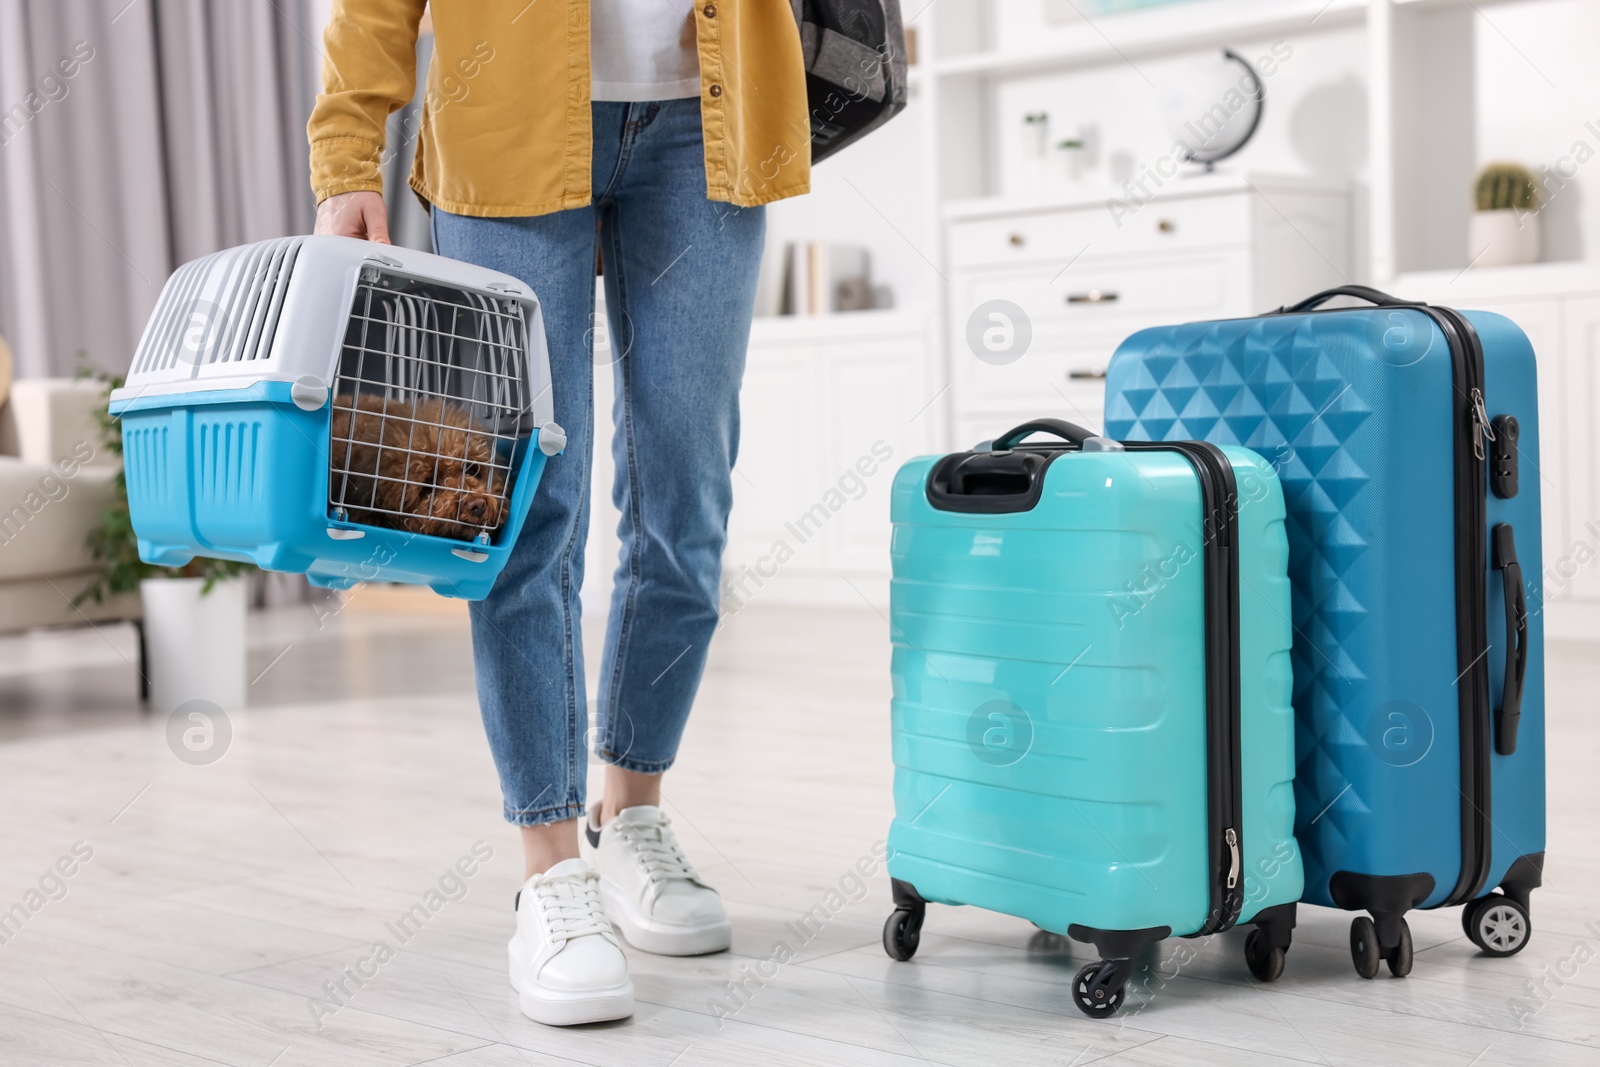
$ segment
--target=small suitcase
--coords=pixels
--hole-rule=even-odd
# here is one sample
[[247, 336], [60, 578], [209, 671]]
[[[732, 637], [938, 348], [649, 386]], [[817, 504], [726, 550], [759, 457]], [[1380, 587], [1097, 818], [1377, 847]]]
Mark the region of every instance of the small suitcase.
[[[1143, 330], [1121, 344], [1107, 371], [1107, 432], [1133, 439], [1196, 438], [1258, 450], [1278, 469], [1286, 495], [1294, 599], [1298, 838], [1305, 850], [1307, 902], [1372, 913], [1352, 921], [1351, 948], [1357, 972], [1371, 978], [1384, 960], [1397, 976], [1410, 971], [1412, 951], [1405, 910], [1465, 904], [1464, 931], [1488, 955], [1510, 955], [1527, 943], [1529, 891], [1540, 884], [1545, 843], [1542, 619], [1527, 607], [1524, 575], [1541, 575], [1540, 484], [1534, 354], [1524, 333], [1503, 316], [1407, 303], [1365, 287], [1347, 285], [1262, 317]], [[1323, 308], [1334, 296], [1356, 297], [1373, 307]]]
[[[970, 904], [1030, 920], [1042, 929], [1094, 944], [1103, 959], [1080, 970], [1072, 986], [1078, 1007], [1093, 1018], [1112, 1015], [1121, 1004], [1140, 949], [1166, 937], [1208, 935], [1245, 921], [1256, 925], [1245, 945], [1249, 968], [1263, 981], [1281, 974], [1303, 882], [1294, 821], [1289, 599], [1283, 497], [1271, 465], [1249, 450], [1192, 442], [1121, 444], [1055, 420], [1026, 423], [974, 451], [914, 459], [899, 470], [893, 486], [892, 711], [895, 811], [888, 862], [896, 908], [883, 929], [886, 952], [902, 961], [916, 952], [928, 902]], [[1060, 442], [1023, 443], [1034, 431], [1056, 434]]]

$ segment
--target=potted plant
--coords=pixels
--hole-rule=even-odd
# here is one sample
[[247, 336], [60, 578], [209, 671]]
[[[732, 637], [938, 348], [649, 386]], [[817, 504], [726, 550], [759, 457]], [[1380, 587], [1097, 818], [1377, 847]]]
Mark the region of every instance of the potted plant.
[[1478, 177], [1475, 188], [1475, 211], [1470, 220], [1468, 255], [1473, 266], [1501, 266], [1531, 263], [1539, 260], [1541, 247], [1538, 214], [1540, 203], [1539, 190], [1533, 174], [1520, 164], [1501, 162], [1487, 165]]
[[[75, 604], [139, 590], [143, 610], [141, 667], [148, 701], [160, 712], [169, 713], [191, 700], [203, 700], [229, 711], [243, 706], [247, 689], [246, 644], [247, 574], [256, 569], [250, 564], [197, 557], [182, 568], [159, 567], [142, 561], [130, 518], [124, 473], [118, 470], [114, 505], [106, 509], [88, 536], [88, 546], [100, 566], [98, 577], [76, 597]], [[103, 445], [114, 455], [122, 456], [121, 424], [102, 403], [97, 415]], [[122, 379], [101, 371], [83, 372], [104, 384], [107, 401], [111, 390], [122, 385]]]

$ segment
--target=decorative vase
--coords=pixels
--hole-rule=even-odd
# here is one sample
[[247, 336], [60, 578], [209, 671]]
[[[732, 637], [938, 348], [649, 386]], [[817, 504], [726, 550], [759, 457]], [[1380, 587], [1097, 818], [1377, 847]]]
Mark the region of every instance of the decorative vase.
[[1508, 208], [1474, 212], [1470, 218], [1468, 258], [1473, 267], [1488, 267], [1518, 265], [1536, 262], [1540, 258], [1541, 244], [1537, 213]]
[[230, 713], [244, 707], [247, 688], [246, 639], [247, 582], [241, 577], [217, 582], [205, 593], [203, 578], [156, 578], [140, 582], [148, 660], [151, 710], [165, 715], [191, 700], [205, 700]]

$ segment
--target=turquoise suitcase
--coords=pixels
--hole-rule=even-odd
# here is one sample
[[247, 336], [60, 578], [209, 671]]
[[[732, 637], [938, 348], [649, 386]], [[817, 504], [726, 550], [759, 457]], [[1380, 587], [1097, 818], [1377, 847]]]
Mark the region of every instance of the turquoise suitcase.
[[[895, 811], [888, 864], [896, 908], [883, 929], [888, 955], [906, 961], [917, 949], [928, 902], [978, 905], [1095, 946], [1102, 959], [1079, 971], [1073, 999], [1088, 1016], [1108, 1017], [1121, 1006], [1141, 951], [1168, 936], [1201, 937], [1250, 922], [1246, 963], [1262, 981], [1281, 975], [1304, 879], [1294, 826], [1290, 594], [1284, 500], [1274, 468], [1251, 450], [1196, 442], [1115, 442], [1055, 419], [1027, 423], [969, 452], [915, 459], [898, 471], [893, 488], [892, 705]], [[1062, 440], [1029, 443], [1041, 431]]]

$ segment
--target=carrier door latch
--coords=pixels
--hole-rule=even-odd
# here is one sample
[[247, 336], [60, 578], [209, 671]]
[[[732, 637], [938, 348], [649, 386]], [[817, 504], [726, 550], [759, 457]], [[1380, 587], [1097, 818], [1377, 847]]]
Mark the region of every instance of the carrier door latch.
[[319, 411], [327, 402], [329, 390], [326, 382], [314, 375], [302, 375], [291, 384], [290, 395], [295, 405], [303, 411]]
[[540, 427], [537, 433], [537, 443], [539, 450], [547, 456], [553, 456], [564, 451], [567, 443], [567, 436], [563, 428], [554, 422], [550, 422]]

